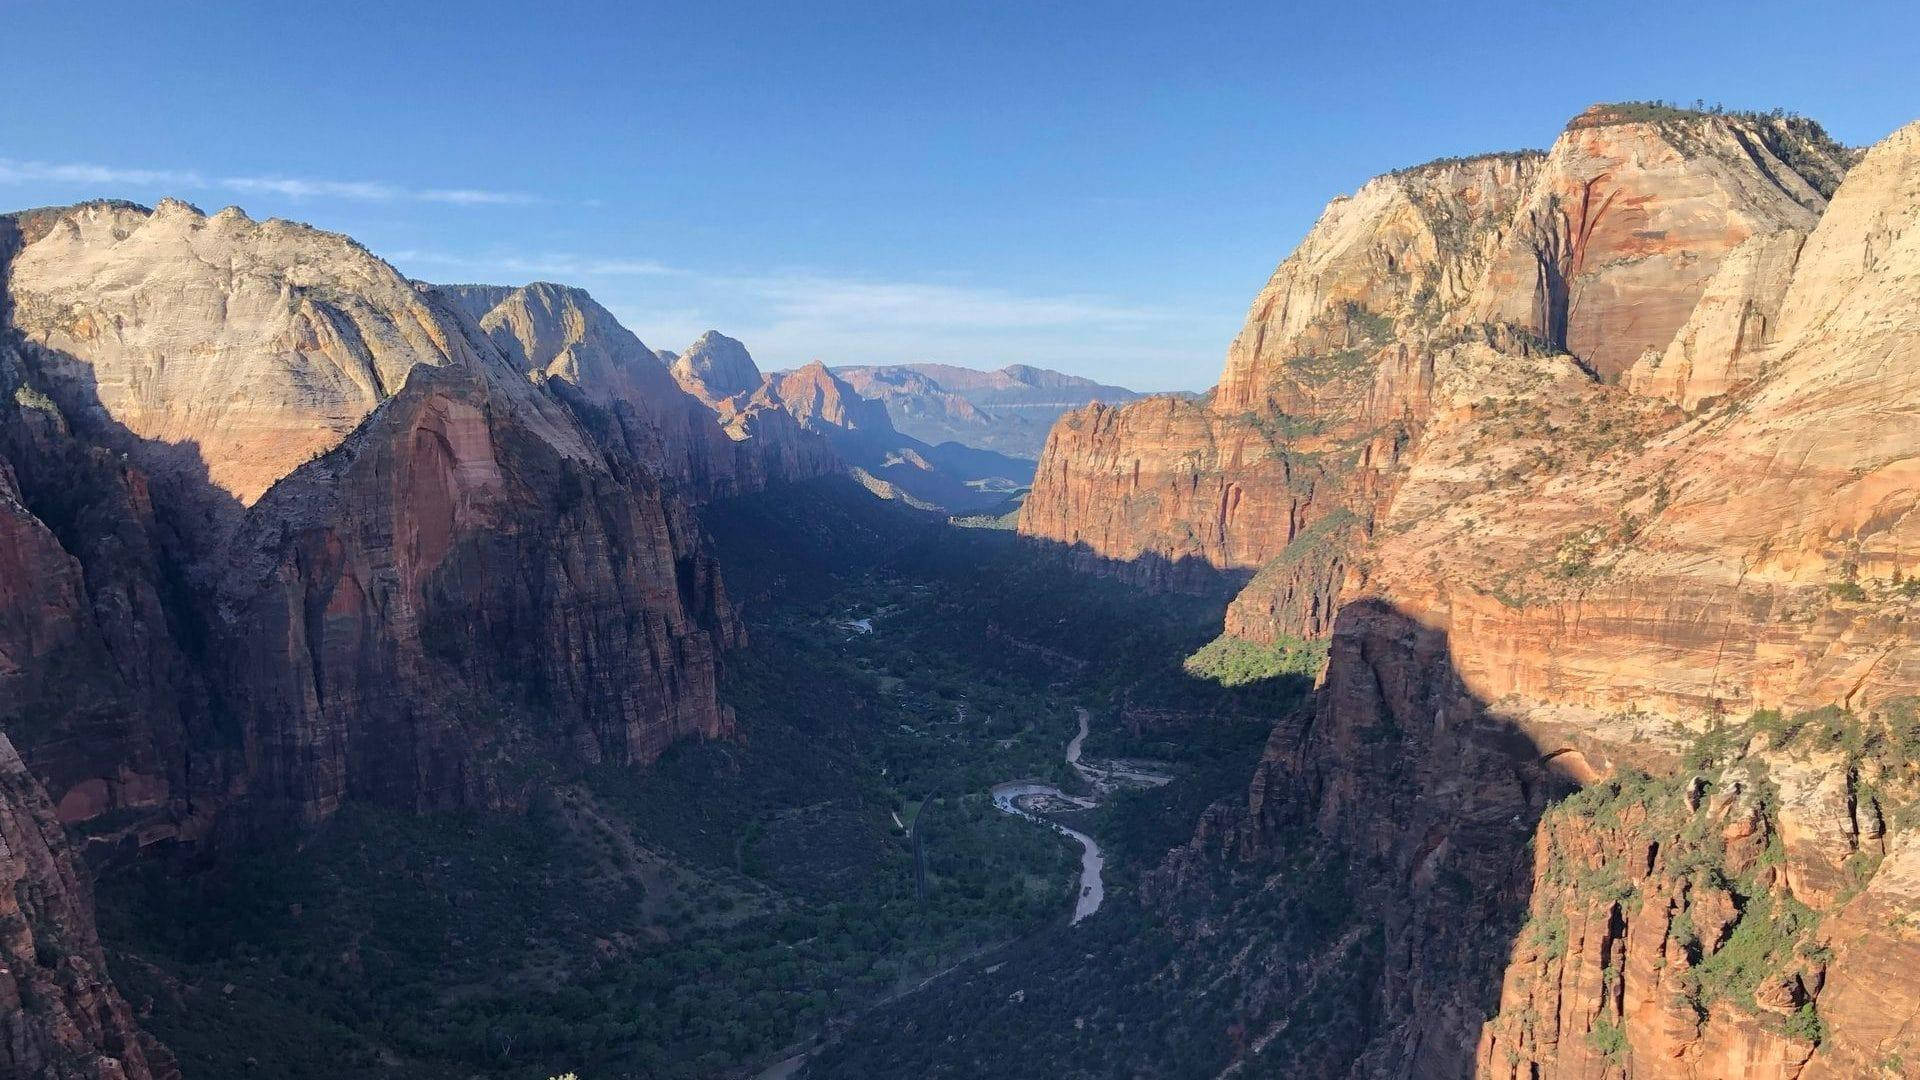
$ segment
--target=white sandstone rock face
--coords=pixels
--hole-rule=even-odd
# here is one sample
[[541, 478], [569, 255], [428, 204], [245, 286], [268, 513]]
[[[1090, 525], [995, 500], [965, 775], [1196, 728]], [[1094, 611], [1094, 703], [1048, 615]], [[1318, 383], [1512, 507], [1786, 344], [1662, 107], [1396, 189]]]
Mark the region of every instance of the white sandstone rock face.
[[1596, 107], [1574, 120], [1554, 144], [1467, 314], [1468, 322], [1507, 322], [1525, 327], [1579, 356], [1606, 379], [1618, 378], [1649, 349], [1663, 350], [1687, 321], [1722, 261], [1751, 237], [1812, 230], [1846, 164], [1841, 148], [1780, 119], [1728, 117], [1657, 121], [1626, 121], [1612, 107]]
[[754, 392], [762, 385], [762, 375], [741, 342], [714, 331], [707, 331], [673, 362], [671, 372], [683, 388], [711, 404], [729, 398]]
[[1920, 394], [1920, 124], [1912, 124], [1872, 148], [1851, 171], [1801, 252], [1781, 307], [1776, 341], [1760, 359], [1768, 372], [1733, 409], [1707, 415], [1705, 425], [1676, 440], [1676, 449], [1694, 463], [1695, 482], [1677, 499], [1669, 519], [1683, 550], [1739, 552], [1747, 579], [1818, 582], [1836, 580], [1841, 562], [1852, 561], [1864, 575], [1913, 572], [1920, 527], [1910, 513], [1920, 502], [1920, 430], [1912, 421], [1912, 403]]
[[[1252, 305], [1245, 327], [1231, 344], [1213, 408], [1228, 416], [1264, 406], [1275, 396], [1274, 380], [1290, 357], [1337, 351], [1357, 343], [1341, 315], [1348, 304], [1407, 328], [1426, 327], [1470, 298], [1520, 200], [1530, 189], [1544, 157], [1536, 151], [1441, 162], [1378, 177], [1351, 196], [1332, 201], [1297, 250], [1278, 266]], [[1291, 411], [1298, 406], [1282, 392], [1278, 398]]]
[[1753, 380], [1761, 373], [1764, 351], [1777, 332], [1780, 308], [1807, 234], [1795, 228], [1752, 237], [1729, 253], [1711, 279], [1689, 319], [1664, 351], [1647, 350], [1623, 380], [1633, 391], [1673, 402], [1691, 413]]
[[9, 277], [16, 324], [28, 339], [54, 354], [47, 364], [72, 407], [90, 406], [153, 447], [150, 465], [192, 470], [203, 464], [210, 483], [249, 506], [292, 469], [339, 444], [378, 404], [399, 390], [416, 364], [442, 365], [478, 359], [461, 329], [390, 266], [345, 237], [282, 221], [255, 222], [235, 207], [208, 216], [180, 201], [164, 200], [151, 213], [123, 205], [88, 204], [66, 212], [15, 256]]

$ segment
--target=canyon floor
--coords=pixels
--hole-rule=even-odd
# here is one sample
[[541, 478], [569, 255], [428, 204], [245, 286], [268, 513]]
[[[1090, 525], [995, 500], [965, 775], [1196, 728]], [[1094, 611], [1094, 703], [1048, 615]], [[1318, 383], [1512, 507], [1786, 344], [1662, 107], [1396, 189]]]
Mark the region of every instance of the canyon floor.
[[[1191, 811], [1247, 782], [1267, 731], [1258, 710], [1305, 692], [1299, 675], [1232, 690], [1177, 670], [1217, 627], [1220, 599], [1152, 597], [1027, 553], [1007, 532], [956, 528], [828, 479], [717, 505], [708, 517], [733, 570], [752, 642], [729, 667], [721, 695], [739, 716], [735, 738], [679, 745], [648, 770], [598, 769], [518, 815], [454, 812], [418, 816], [355, 806], [296, 844], [267, 845], [192, 872], [150, 865], [103, 877], [99, 899], [103, 935], [122, 989], [191, 1076], [353, 1077], [589, 1074], [689, 1077], [743, 1070], [860, 1026], [873, 1004], [923, 988], [933, 974], [991, 964], [1002, 946], [1066, 927], [1083, 890], [1080, 848], [1064, 835], [994, 810], [994, 785], [1019, 776], [1101, 800], [1061, 820], [1098, 837], [1107, 857], [1108, 907], [1083, 925], [1124, 923], [1130, 880], [1187, 834], [1157, 816], [1174, 802]], [[1200, 739], [1120, 726], [1116, 707], [1148, 687], [1171, 708], [1205, 716]], [[1094, 716], [1088, 760], [1154, 759], [1172, 774], [1113, 784], [1069, 763], [1062, 749], [1081, 746], [1076, 713]], [[820, 544], [769, 549], [753, 539], [792, 515], [829, 516]]]

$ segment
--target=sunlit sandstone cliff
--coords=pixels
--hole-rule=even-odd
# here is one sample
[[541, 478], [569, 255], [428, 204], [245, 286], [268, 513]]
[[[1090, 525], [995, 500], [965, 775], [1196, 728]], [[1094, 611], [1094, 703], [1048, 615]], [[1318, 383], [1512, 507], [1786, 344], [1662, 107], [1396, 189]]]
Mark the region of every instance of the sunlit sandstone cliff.
[[830, 451], [818, 439], [808, 439], [777, 407], [744, 420], [728, 409], [724, 422], [716, 422], [716, 410], [728, 395], [717, 395], [697, 378], [681, 377], [711, 351], [721, 352], [736, 366], [730, 377], [744, 384], [748, 393], [760, 386], [761, 376], [741, 344], [714, 332], [704, 336], [682, 357], [660, 358], [582, 289], [537, 282], [523, 287], [437, 286], [436, 290], [455, 299], [521, 371], [575, 407], [577, 418], [605, 444], [617, 443], [624, 454], [696, 501], [759, 490], [771, 482], [797, 480], [833, 471], [837, 466]]
[[[1443, 161], [1381, 177], [1334, 203], [1262, 290], [1229, 353], [1220, 384], [1206, 403], [1151, 402], [1071, 413], [1056, 426], [1022, 517], [1022, 532], [1082, 548], [1091, 560], [1138, 579], [1171, 581], [1157, 567], [1193, 567], [1257, 577], [1229, 616], [1230, 631], [1253, 639], [1326, 629], [1350, 534], [1371, 535], [1428, 417], [1435, 357], [1450, 347], [1478, 339], [1509, 353], [1569, 353], [1588, 371], [1611, 377], [1680, 333], [1730, 251], [1780, 280], [1777, 249], [1810, 229], [1850, 156], [1805, 121], [1687, 114], [1642, 116], [1631, 110], [1595, 108], [1576, 120], [1550, 150]], [[1716, 286], [1747, 330], [1694, 332], [1694, 387], [1656, 391], [1679, 400], [1723, 392], [1727, 369], [1766, 332], [1765, 317], [1723, 294], [1766, 289], [1731, 270]], [[1605, 323], [1620, 332], [1602, 343], [1594, 328]], [[1662, 365], [1670, 387], [1686, 365]]]
[[124, 204], [96, 203], [25, 219], [23, 242], [9, 272], [13, 327], [49, 359], [48, 378], [84, 384], [102, 413], [143, 441], [191, 447], [213, 485], [247, 504], [302, 462], [337, 444], [384, 399], [399, 389], [412, 367], [473, 361], [468, 347], [410, 284], [379, 259], [342, 237], [282, 221], [256, 223], [234, 207], [209, 216], [179, 201], [164, 200], [151, 212]]
[[[1361, 979], [1368, 1020], [1325, 1060], [1354, 1075], [1482, 1075], [1503, 1077], [1905, 1076], [1919, 1056], [1912, 809], [1920, 795], [1920, 649], [1910, 629], [1920, 433], [1910, 407], [1920, 366], [1920, 132], [1914, 124], [1864, 154], [1813, 223], [1782, 209], [1776, 232], [1739, 238], [1677, 317], [1667, 297], [1649, 300], [1674, 340], [1644, 341], [1627, 386], [1596, 379], [1593, 360], [1526, 332], [1426, 342], [1417, 434], [1401, 448], [1389, 497], [1346, 501], [1375, 515], [1342, 549], [1333, 614], [1317, 623], [1272, 607], [1281, 632], [1331, 631], [1325, 681], [1307, 714], [1279, 724], [1245, 806], [1221, 806], [1157, 878], [1165, 896], [1190, 895], [1215, 857], [1283, 891], [1286, 870], [1263, 870], [1281, 851], [1325, 843], [1366, 915], [1355, 929], [1380, 934]], [[1247, 959], [1248, 1064], [1304, 1052], [1273, 1041], [1299, 1019], [1280, 987], [1313, 984], [1350, 955], [1314, 949]], [[1744, 130], [1719, 118], [1659, 116], [1651, 123], [1673, 147]], [[1580, 123], [1567, 137], [1582, 143], [1615, 126]], [[1653, 378], [1678, 357], [1688, 366], [1678, 377]], [[1805, 206], [1796, 184], [1769, 189]]]

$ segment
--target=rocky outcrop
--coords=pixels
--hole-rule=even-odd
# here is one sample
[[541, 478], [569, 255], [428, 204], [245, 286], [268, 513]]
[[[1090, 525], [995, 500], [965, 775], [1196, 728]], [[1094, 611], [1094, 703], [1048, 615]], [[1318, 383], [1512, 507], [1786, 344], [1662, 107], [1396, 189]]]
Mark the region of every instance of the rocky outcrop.
[[715, 697], [716, 655], [739, 631], [691, 517], [665, 500], [650, 474], [612, 475], [595, 458], [547, 441], [485, 379], [423, 370], [342, 448], [276, 487], [236, 544], [235, 571], [221, 606], [235, 613], [234, 693], [259, 763], [249, 795], [296, 820], [317, 821], [350, 797], [414, 808], [521, 805], [544, 762], [649, 762], [678, 737], [722, 735], [729, 724]]
[[1693, 413], [1760, 375], [1758, 361], [1774, 338], [1781, 304], [1806, 235], [1793, 228], [1750, 238], [1727, 253], [1686, 322], [1663, 351], [1649, 348], [1625, 375], [1625, 384], [1635, 392], [1666, 399]]
[[1110, 564], [1115, 572], [1144, 584], [1193, 586], [1213, 578], [1221, 568], [1256, 566], [1277, 555], [1306, 526], [1328, 473], [1317, 459], [1286, 457], [1281, 434], [1250, 419], [1222, 418], [1200, 404], [1171, 397], [1155, 397], [1120, 408], [1097, 404], [1065, 415], [1054, 427], [1021, 516], [1020, 531], [1071, 546], [1091, 565]]
[[12, 261], [8, 279], [14, 329], [36, 346], [49, 393], [98, 413], [100, 422], [120, 426], [150, 473], [202, 468], [208, 483], [244, 505], [254, 502], [279, 478], [338, 443], [402, 384], [413, 366], [476, 362], [477, 358], [431, 303], [388, 265], [346, 238], [283, 221], [254, 222], [236, 207], [208, 216], [180, 201], [164, 200], [151, 212], [125, 204], [94, 203], [41, 219]]
[[524, 807], [542, 784], [596, 763], [644, 764], [678, 739], [726, 736], [732, 720], [715, 695], [721, 654], [743, 635], [693, 507], [706, 500], [841, 468], [830, 448], [775, 401], [748, 403], [726, 418], [677, 386], [665, 364], [582, 292], [551, 286], [447, 289], [407, 282], [351, 241], [300, 226], [167, 203], [154, 210], [102, 203], [0, 218], [0, 550], [0, 768], [0, 954], [6, 1075], [103, 1078], [173, 1075], [106, 979], [81, 873], [63, 845], [69, 828], [101, 867], [156, 851], [212, 851], [319, 822], [354, 800], [405, 809]]
[[80, 881], [60, 842], [64, 822], [108, 865], [160, 844], [208, 847], [322, 820], [353, 799], [409, 809], [523, 806], [543, 779], [599, 762], [649, 762], [676, 739], [726, 735], [732, 721], [715, 696], [719, 656], [742, 632], [691, 506], [702, 499], [837, 467], [826, 449], [790, 459], [739, 449], [714, 412], [675, 386], [664, 364], [582, 293], [556, 288], [443, 290], [407, 282], [351, 241], [285, 222], [254, 223], [234, 209], [210, 217], [172, 201], [151, 212], [126, 204], [97, 204], [0, 218], [0, 263], [8, 272], [0, 357], [0, 705], [15, 775], [0, 794], [14, 995], [4, 1045], [23, 1076], [132, 1077], [164, 1073], [103, 974]]
[[775, 376], [772, 386], [775, 394], [805, 427], [853, 433], [866, 433], [892, 436], [896, 434], [885, 403], [860, 395], [849, 383], [835, 375], [819, 360], [798, 369]]
[[697, 502], [760, 490], [770, 483], [800, 480], [834, 471], [836, 464], [824, 447], [803, 437], [780, 417], [737, 417], [709, 387], [696, 379], [683, 385], [670, 365], [686, 372], [718, 365], [753, 391], [761, 387], [761, 376], [740, 342], [709, 332], [681, 359], [669, 355], [666, 363], [582, 289], [538, 282], [518, 288], [483, 286], [435, 286], [466, 310], [519, 369], [572, 407], [580, 423], [606, 450], [654, 473], [672, 488]]
[[67, 848], [65, 833], [52, 807], [5, 735], [0, 733], [0, 1074], [34, 1080], [146, 1080], [179, 1076], [168, 1053], [140, 1031], [131, 1010], [108, 978], [105, 959], [95, 932], [90, 886]]
[[1255, 579], [1260, 589], [1236, 608], [1236, 630], [1256, 640], [1303, 632], [1308, 626], [1283, 620], [1307, 612], [1316, 630], [1327, 629], [1339, 576], [1325, 549], [1310, 554], [1292, 544], [1370, 530], [1426, 415], [1434, 351], [1470, 335], [1445, 323], [1470, 297], [1541, 157], [1522, 153], [1440, 162], [1376, 179], [1351, 198], [1336, 200], [1262, 291], [1231, 348], [1220, 385], [1201, 403], [1157, 398], [1115, 409], [1098, 406], [1070, 414], [1056, 425], [1021, 517], [1022, 533], [1082, 548], [1091, 558], [1130, 578], [1179, 587], [1226, 576]]
[[989, 451], [971, 450], [953, 443], [935, 447], [896, 431], [884, 402], [863, 396], [818, 360], [791, 372], [761, 374], [742, 344], [711, 330], [676, 360], [671, 369], [683, 388], [716, 411], [733, 439], [754, 445], [786, 475], [806, 475], [816, 460], [849, 469], [862, 484], [880, 497], [902, 500], [922, 508], [964, 513], [998, 507], [1030, 477], [1027, 464]]
[[670, 364], [671, 374], [682, 388], [716, 413], [724, 432], [735, 442], [753, 444], [753, 455], [768, 475], [799, 478], [833, 472], [842, 467], [827, 440], [817, 432], [810, 432], [779, 397], [776, 379], [762, 374], [741, 342], [709, 330]]
[[1031, 478], [1029, 463], [989, 451], [972, 449], [952, 442], [933, 446], [896, 431], [885, 403], [858, 394], [851, 385], [817, 361], [794, 371], [768, 377], [766, 392], [783, 404], [807, 431], [823, 436], [869, 488], [884, 497], [901, 499], [918, 506], [960, 513], [999, 509], [1008, 497]]
[[1471, 301], [1489, 262], [1509, 238], [1520, 203], [1537, 182], [1544, 159], [1535, 151], [1436, 162], [1377, 178], [1351, 196], [1332, 201], [1297, 250], [1281, 263], [1255, 300], [1244, 328], [1233, 342], [1211, 406], [1221, 415], [1278, 413], [1328, 424], [1362, 420], [1351, 399], [1356, 388], [1369, 382], [1373, 358], [1384, 346], [1416, 329], [1437, 326]]
[[1847, 167], [1849, 154], [1808, 121], [1754, 116], [1702, 116], [1646, 106], [1596, 106], [1575, 119], [1551, 150], [1480, 285], [1468, 316], [1472, 321], [1513, 323], [1574, 354], [1605, 379], [1615, 380], [1648, 349], [1663, 350], [1688, 319], [1723, 259], [1751, 238], [1811, 229]]
[[708, 331], [677, 357], [671, 365], [672, 376], [688, 391], [711, 403], [754, 393], [762, 384], [761, 372], [742, 343], [715, 331]]

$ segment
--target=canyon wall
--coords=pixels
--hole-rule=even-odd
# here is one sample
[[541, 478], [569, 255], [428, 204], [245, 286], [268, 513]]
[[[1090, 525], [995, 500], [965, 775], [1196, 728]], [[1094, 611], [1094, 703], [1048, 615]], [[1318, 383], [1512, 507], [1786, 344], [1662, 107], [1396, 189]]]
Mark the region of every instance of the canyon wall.
[[[1258, 295], [1210, 399], [1182, 410], [1157, 401], [1072, 413], [1055, 427], [1021, 520], [1024, 534], [1081, 548], [1089, 564], [1151, 583], [1179, 586], [1207, 575], [1166, 575], [1157, 567], [1190, 565], [1253, 581], [1228, 618], [1233, 634], [1258, 641], [1327, 631], [1351, 546], [1373, 535], [1419, 444], [1431, 411], [1435, 360], [1449, 349], [1479, 341], [1506, 355], [1567, 354], [1587, 373], [1617, 379], [1635, 362], [1668, 374], [1635, 378], [1644, 391], [1695, 406], [1753, 373], [1745, 355], [1763, 339], [1798, 242], [1812, 227], [1852, 156], [1805, 121], [1597, 107], [1576, 119], [1549, 150], [1445, 160], [1380, 177], [1332, 204]], [[1698, 321], [1672, 365], [1655, 361], [1691, 318]], [[1304, 533], [1314, 548], [1292, 547]]]
[[[1323, 574], [1331, 595], [1302, 598], [1305, 556], [1268, 561], [1228, 618], [1232, 632], [1329, 633], [1329, 662], [1311, 707], [1279, 722], [1244, 804], [1222, 804], [1152, 878], [1151, 899], [1185, 933], [1247, 936], [1240, 1068], [1349, 1076], [1658, 1077], [1904, 1075], [1920, 1056], [1913, 1025], [1911, 824], [1920, 778], [1913, 698], [1920, 693], [1920, 643], [1911, 630], [1920, 433], [1907, 409], [1920, 363], [1920, 124], [1900, 130], [1853, 162], [1792, 121], [1704, 116], [1634, 119], [1617, 110], [1584, 115], [1545, 159], [1522, 209], [1449, 321], [1474, 332], [1425, 337], [1418, 394], [1390, 480], [1346, 502], [1345, 540]], [[1558, 318], [1547, 269], [1517, 270], [1516, 247], [1552, 253], [1537, 210], [1552, 205], [1582, 234], [1565, 181], [1594, 171], [1602, 276], [1570, 294], [1615, 311]], [[1339, 914], [1329, 941], [1272, 947], [1259, 919], [1305, 889], [1300, 860], [1343, 879], [1357, 914]], [[1291, 389], [1235, 355], [1234, 400], [1290, 418]], [[1330, 984], [1351, 1007], [1336, 1026], [1319, 1017]], [[1261, 316], [1277, 332], [1305, 333], [1279, 303]], [[1603, 220], [1630, 208], [1642, 225], [1625, 234]], [[1319, 1048], [1297, 1043], [1308, 1021], [1330, 1032]], [[1189, 915], [1194, 896], [1213, 897], [1209, 919]], [[1631, 352], [1583, 348], [1583, 342], [1632, 342]], [[1852, 165], [1836, 188], [1826, 164]]]
[[179, 1075], [166, 1051], [140, 1031], [131, 1010], [108, 979], [105, 959], [95, 933], [90, 885], [67, 846], [64, 830], [49, 802], [5, 735], [0, 733], [0, 1074], [73, 1080], [165, 1080]]
[[575, 289], [444, 289], [410, 282], [348, 239], [298, 225], [164, 202], [153, 210], [104, 202], [0, 217], [0, 674], [0, 717], [8, 736], [4, 806], [8, 986], [21, 1009], [9, 1010], [4, 1051], [26, 1076], [165, 1076], [165, 1053], [147, 1046], [103, 972], [81, 873], [61, 831], [68, 828], [103, 865], [151, 851], [202, 848], [319, 822], [353, 799], [408, 809], [523, 806], [542, 780], [598, 762], [646, 763], [679, 738], [725, 736], [732, 720], [715, 695], [719, 658], [743, 633], [693, 509], [704, 500], [840, 468], [830, 449], [781, 410], [788, 441], [726, 430], [719, 415], [676, 385], [664, 362]]
[[[722, 733], [728, 723], [714, 696], [715, 655], [740, 632], [687, 501], [766, 481], [707, 411], [673, 386], [663, 364], [580, 293], [512, 289], [495, 298], [480, 326], [457, 296], [410, 283], [347, 239], [283, 222], [253, 223], [236, 209], [209, 216], [173, 201], [151, 211], [110, 203], [34, 215], [16, 225], [9, 270], [9, 454], [25, 511], [46, 519], [61, 548], [34, 555], [74, 581], [63, 625], [69, 661], [20, 665], [10, 700], [35, 711], [17, 742], [69, 820], [137, 816], [139, 840], [200, 837], [229, 803], [248, 829], [267, 819], [319, 820], [351, 796], [416, 807], [516, 803], [544, 761], [648, 761], [677, 736]], [[73, 694], [62, 673], [73, 667], [95, 694]], [[618, 405], [629, 415], [597, 426]]]

